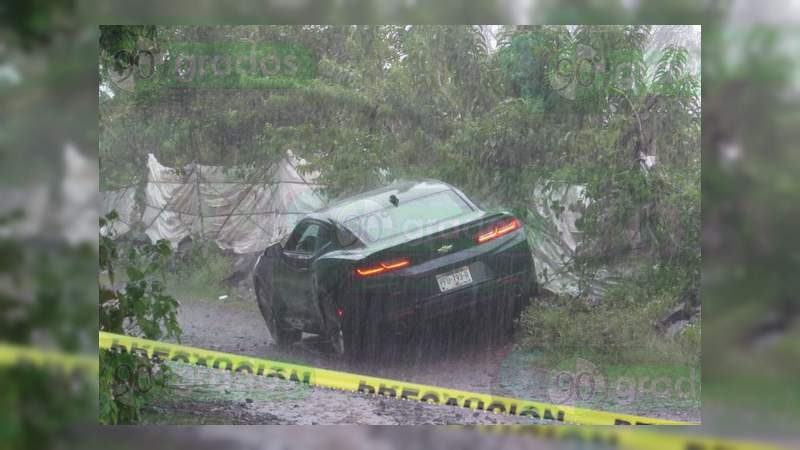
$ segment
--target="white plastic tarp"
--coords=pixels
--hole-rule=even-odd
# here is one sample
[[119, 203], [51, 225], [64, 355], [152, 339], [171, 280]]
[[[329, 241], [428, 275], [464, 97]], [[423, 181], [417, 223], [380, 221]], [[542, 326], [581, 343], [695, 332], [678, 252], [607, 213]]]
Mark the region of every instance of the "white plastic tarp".
[[117, 212], [118, 218], [112, 225], [110, 230], [105, 230], [115, 235], [122, 235], [130, 231], [132, 224], [141, 221], [136, 216], [135, 194], [136, 190], [136, 186], [131, 186], [119, 189], [101, 192], [102, 210], [105, 214], [113, 210]]
[[[582, 185], [570, 185], [562, 183], [545, 182], [536, 186], [532, 194], [531, 207], [528, 212], [528, 223], [534, 230], [529, 236], [537, 274], [537, 279], [541, 287], [558, 295], [578, 296], [581, 292], [578, 276], [571, 271], [571, 263], [583, 240], [583, 234], [576, 224], [592, 201], [586, 195], [586, 187]], [[595, 282], [589, 285], [590, 295], [601, 296], [610, 278], [609, 271], [604, 269], [597, 272]]]
[[[314, 174], [303, 176], [297, 170], [297, 164], [303, 164], [288, 151], [286, 157], [276, 163], [245, 172], [236, 168], [191, 164], [179, 170], [161, 165], [152, 153], [147, 156], [147, 181], [142, 209], [141, 227], [152, 241], [163, 239], [170, 241], [174, 247], [187, 236], [212, 240], [221, 248], [240, 253], [260, 252], [291, 229], [300, 217], [323, 206], [322, 200], [315, 191]], [[132, 218], [132, 213], [127, 212], [127, 206], [133, 203], [133, 194], [117, 191], [104, 196], [104, 210], [110, 210], [112, 204], [117, 203], [121, 218]], [[130, 228], [127, 222], [116, 230], [122, 232]]]

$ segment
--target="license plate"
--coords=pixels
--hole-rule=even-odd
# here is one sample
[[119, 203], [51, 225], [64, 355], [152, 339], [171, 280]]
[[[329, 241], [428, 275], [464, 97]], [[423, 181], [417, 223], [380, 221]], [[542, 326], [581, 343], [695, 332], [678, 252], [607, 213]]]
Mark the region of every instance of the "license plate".
[[443, 274], [437, 275], [436, 278], [441, 292], [445, 292], [471, 283], [473, 281], [468, 267], [465, 266], [454, 271]]

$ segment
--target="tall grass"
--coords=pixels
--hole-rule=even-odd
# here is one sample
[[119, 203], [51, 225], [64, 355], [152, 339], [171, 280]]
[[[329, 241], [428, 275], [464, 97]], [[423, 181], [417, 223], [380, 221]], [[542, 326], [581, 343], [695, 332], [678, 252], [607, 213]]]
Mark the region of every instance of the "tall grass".
[[685, 284], [681, 283], [686, 278], [674, 270], [654, 268], [620, 283], [608, 291], [600, 301], [591, 303], [584, 299], [558, 296], [536, 301], [524, 311], [521, 320], [521, 344], [523, 348], [542, 351], [547, 358], [560, 359], [568, 356], [579, 355], [599, 363], [657, 363], [666, 362], [695, 365], [699, 365], [701, 350], [699, 316], [679, 332], [673, 335], [657, 328], [656, 324], [685, 299]]
[[190, 298], [205, 299], [228, 292], [228, 289], [222, 282], [232, 265], [231, 259], [227, 256], [213, 243], [206, 244], [195, 244], [186, 252], [174, 259], [171, 272], [168, 277], [168, 281], [170, 288], [178, 297], [183, 299]]

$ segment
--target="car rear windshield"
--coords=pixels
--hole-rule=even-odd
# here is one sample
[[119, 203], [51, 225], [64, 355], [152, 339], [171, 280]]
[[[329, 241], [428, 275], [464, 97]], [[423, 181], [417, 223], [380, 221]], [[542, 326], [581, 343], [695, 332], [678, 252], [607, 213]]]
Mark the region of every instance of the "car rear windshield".
[[396, 236], [402, 233], [409, 233], [414, 232], [424, 227], [431, 227], [432, 232], [442, 227], [435, 227], [449, 219], [453, 219], [473, 210], [464, 200], [451, 190], [446, 190], [404, 202], [401, 200], [397, 207], [392, 206], [347, 220], [344, 224], [364, 241], [370, 243]]

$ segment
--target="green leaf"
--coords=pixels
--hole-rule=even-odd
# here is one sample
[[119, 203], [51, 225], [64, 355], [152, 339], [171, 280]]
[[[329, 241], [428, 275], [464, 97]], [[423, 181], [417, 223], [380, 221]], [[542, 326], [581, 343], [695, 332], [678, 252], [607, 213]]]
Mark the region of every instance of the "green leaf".
[[134, 283], [143, 280], [145, 276], [145, 272], [136, 267], [132, 266], [128, 266], [126, 269], [126, 274], [128, 278], [129, 282], [133, 282]]

